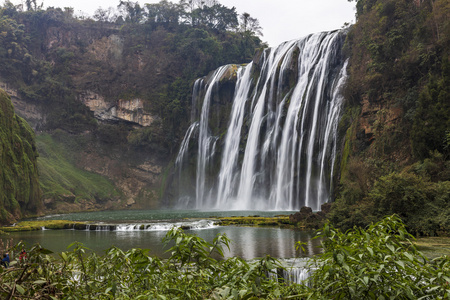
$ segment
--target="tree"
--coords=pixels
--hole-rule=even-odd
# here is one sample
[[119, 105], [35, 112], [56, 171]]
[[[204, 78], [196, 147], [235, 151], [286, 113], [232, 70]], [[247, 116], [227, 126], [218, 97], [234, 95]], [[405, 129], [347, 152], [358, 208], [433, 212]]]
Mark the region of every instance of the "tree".
[[107, 9], [103, 9], [100, 7], [95, 11], [93, 16], [94, 20], [101, 22], [113, 22], [117, 19], [117, 15], [114, 10], [114, 8], [110, 7]]
[[262, 29], [262, 28], [259, 23], [259, 20], [250, 16], [250, 14], [246, 12], [243, 13], [243, 14], [239, 16], [240, 22], [239, 26], [239, 30], [240, 32], [250, 34], [250, 35], [263, 36]]
[[181, 12], [181, 6], [173, 3], [166, 0], [163, 0], [158, 3], [154, 4], [145, 4], [146, 11], [147, 15], [147, 19], [149, 22], [166, 23], [173, 23], [178, 24]]
[[127, 1], [120, 1], [118, 8], [123, 10], [125, 19], [126, 22], [134, 24], [138, 24], [143, 20], [144, 16], [144, 9], [140, 6], [138, 2], [133, 2], [129, 0]]
[[37, 5], [36, 0], [26, 0], [26, 3], [27, 11], [32, 11], [32, 10], [36, 11], [37, 9]]
[[213, 6], [209, 6], [205, 5], [201, 8], [195, 9], [192, 13], [192, 20], [194, 26], [205, 26], [215, 30], [223, 31], [235, 28], [238, 26], [237, 13], [235, 7], [232, 7], [231, 9], [219, 4], [214, 4]]

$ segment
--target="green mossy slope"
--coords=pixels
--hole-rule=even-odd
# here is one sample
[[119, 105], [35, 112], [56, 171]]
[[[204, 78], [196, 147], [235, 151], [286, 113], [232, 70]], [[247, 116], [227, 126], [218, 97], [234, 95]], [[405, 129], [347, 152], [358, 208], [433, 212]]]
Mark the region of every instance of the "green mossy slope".
[[35, 143], [35, 137], [34, 132], [30, 126], [21, 118], [14, 113], [14, 109], [9, 96], [5, 91], [0, 90], [0, 223], [7, 223], [26, 215], [35, 214], [39, 213], [42, 208], [38, 171], [36, 161], [38, 154]]
[[73, 153], [49, 134], [43, 134], [37, 137], [37, 142], [38, 148], [41, 154], [38, 160], [38, 164], [41, 175], [41, 179], [40, 183], [43, 193], [43, 198], [51, 201], [50, 206], [58, 206], [53, 202], [64, 201], [81, 205], [86, 205], [82, 202], [91, 202], [94, 198], [98, 203], [103, 203], [114, 198], [118, 198], [119, 194], [116, 189], [113, 183], [103, 176], [77, 168], [70, 158]]

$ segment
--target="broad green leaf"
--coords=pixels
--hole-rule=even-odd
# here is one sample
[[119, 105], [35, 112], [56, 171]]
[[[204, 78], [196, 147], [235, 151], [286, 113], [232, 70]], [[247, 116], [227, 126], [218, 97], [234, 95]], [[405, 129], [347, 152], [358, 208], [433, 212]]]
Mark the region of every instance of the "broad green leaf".
[[45, 280], [37, 280], [32, 283], [34, 284], [44, 284], [48, 282]]
[[387, 244], [386, 246], [390, 251], [394, 253], [395, 251], [395, 247], [391, 244]]
[[61, 252], [61, 256], [65, 262], [66, 261], [67, 261], [68, 258], [66, 253], [65, 252]]
[[368, 285], [369, 281], [369, 277], [365, 276], [364, 275], [363, 280], [365, 285]]
[[411, 261], [415, 260], [414, 259], [413, 255], [409, 254], [411, 253], [405, 252], [404, 251], [404, 255]]
[[350, 273], [350, 267], [348, 265], [344, 263], [342, 267], [348, 272]]
[[17, 284], [16, 285], [16, 289], [19, 293], [23, 295], [25, 294], [25, 290], [21, 285]]
[[405, 267], [405, 266], [404, 262], [400, 260], [401, 261], [395, 261], [395, 263], [404, 269]]

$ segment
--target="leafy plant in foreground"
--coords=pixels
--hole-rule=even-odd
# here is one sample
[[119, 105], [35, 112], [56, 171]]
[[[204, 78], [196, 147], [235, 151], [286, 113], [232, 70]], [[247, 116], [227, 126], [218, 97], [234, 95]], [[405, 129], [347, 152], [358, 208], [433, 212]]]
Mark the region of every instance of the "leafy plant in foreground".
[[309, 266], [316, 269], [311, 278], [312, 299], [322, 298], [345, 299], [446, 299], [450, 297], [450, 258], [445, 256], [434, 261], [428, 261], [417, 249], [412, 242], [414, 238], [406, 230], [399, 217], [394, 215], [386, 218], [364, 229], [356, 227], [344, 233], [329, 225], [325, 225], [322, 231], [318, 236], [323, 238], [324, 253]]
[[149, 256], [148, 250], [134, 249], [127, 251], [112, 247], [101, 256], [93, 253], [78, 243], [71, 244], [72, 250], [60, 253], [58, 258], [51, 255], [51, 251], [35, 246], [29, 250], [27, 260], [18, 260], [13, 257], [23, 246], [19, 243], [10, 253], [12, 259], [10, 269], [0, 269], [0, 299], [146, 299], [302, 299], [450, 299], [450, 258], [445, 256], [429, 261], [416, 248], [412, 242], [413, 238], [406, 230], [400, 219], [394, 215], [364, 229], [357, 227], [344, 233], [327, 224], [318, 236], [323, 239], [324, 252], [312, 259], [309, 267], [313, 273], [306, 284], [287, 283], [282, 279], [269, 275], [281, 267], [278, 261], [269, 256], [251, 262], [235, 257], [223, 259], [223, 247], [229, 247], [231, 241], [224, 235], [219, 235], [210, 243], [196, 236], [187, 234], [180, 229], [171, 229], [163, 240], [168, 248], [169, 259], [161, 259]]
[[[5, 299], [170, 299], [241, 299], [276, 298], [292, 289], [267, 275], [275, 269], [281, 267], [277, 261], [269, 256], [255, 262], [248, 262], [239, 258], [223, 259], [223, 247], [229, 247], [230, 241], [225, 235], [219, 235], [210, 243], [196, 236], [186, 234], [180, 229], [174, 228], [168, 232], [163, 241], [169, 248], [169, 258], [165, 260], [149, 256], [148, 250], [134, 249], [127, 251], [112, 247], [101, 256], [94, 253], [88, 253], [89, 249], [78, 243], [71, 244], [72, 250], [60, 253], [58, 259], [50, 255], [51, 251], [35, 246], [28, 252], [28, 258], [24, 261], [13, 260], [9, 269], [0, 269], [0, 298]], [[17, 252], [21, 247], [20, 243], [13, 252]]]

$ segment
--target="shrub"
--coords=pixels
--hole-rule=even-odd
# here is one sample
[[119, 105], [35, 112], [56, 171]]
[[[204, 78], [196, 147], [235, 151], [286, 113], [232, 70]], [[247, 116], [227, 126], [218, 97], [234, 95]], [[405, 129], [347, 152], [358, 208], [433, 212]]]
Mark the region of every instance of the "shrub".
[[[83, 245], [75, 243], [70, 246], [73, 250], [60, 253], [58, 259], [48, 250], [37, 245], [29, 250], [25, 261], [15, 259], [11, 260], [11, 268], [6, 269], [0, 268], [0, 295], [2, 299], [11, 296], [15, 299], [181, 299], [255, 299], [263, 298], [273, 299], [285, 294], [295, 293], [298, 289], [283, 284], [268, 276], [269, 272], [281, 267], [276, 260], [268, 256], [252, 263], [239, 258], [223, 259], [223, 247], [229, 247], [230, 240], [225, 235], [218, 235], [211, 244], [198, 237], [186, 234], [180, 229], [171, 229], [164, 238], [164, 242], [169, 248], [169, 259], [163, 260], [148, 255], [149, 250], [133, 249], [125, 251], [112, 246], [102, 257], [90, 252]], [[21, 250], [23, 245], [19, 244], [9, 253], [12, 257]]]
[[223, 259], [223, 247], [229, 247], [230, 240], [225, 235], [218, 235], [211, 243], [195, 236], [186, 234], [180, 229], [171, 229], [163, 240], [167, 246], [169, 258], [164, 260], [147, 255], [149, 250], [133, 249], [125, 252], [113, 246], [101, 256], [94, 254], [80, 244], [74, 242], [72, 251], [59, 253], [59, 259], [38, 245], [30, 248], [24, 261], [13, 257], [24, 247], [20, 243], [10, 251], [11, 267], [7, 269], [0, 268], [0, 297], [12, 299], [235, 299], [417, 299], [442, 299], [450, 297], [450, 258], [446, 256], [429, 261], [414, 246], [413, 239], [398, 216], [393, 215], [365, 228], [356, 227], [345, 233], [326, 223], [318, 237], [323, 240], [324, 253], [314, 257], [309, 265], [313, 272], [307, 284], [288, 284], [276, 277], [267, 275], [282, 266], [277, 261], [269, 256], [249, 263], [237, 257]]
[[394, 215], [386, 218], [364, 229], [357, 227], [344, 233], [330, 225], [325, 225], [318, 237], [323, 238], [324, 253], [314, 260], [310, 267], [315, 269], [310, 281], [311, 287], [310, 299], [442, 299], [450, 297], [450, 258], [445, 256], [430, 262], [417, 250], [413, 243], [413, 236], [408, 233], [400, 218]]

